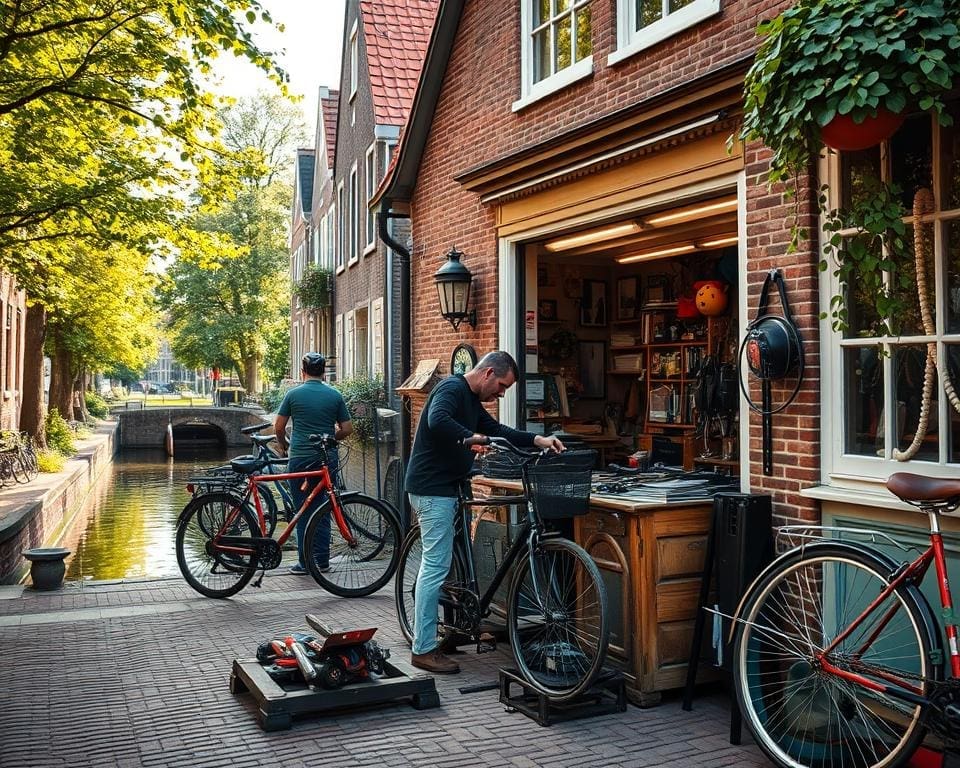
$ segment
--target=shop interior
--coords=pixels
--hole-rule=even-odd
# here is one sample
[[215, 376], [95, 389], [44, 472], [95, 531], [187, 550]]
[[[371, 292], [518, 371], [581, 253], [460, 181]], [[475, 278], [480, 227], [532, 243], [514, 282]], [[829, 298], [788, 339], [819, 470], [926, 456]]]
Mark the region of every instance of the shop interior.
[[556, 432], [597, 449], [601, 463], [659, 462], [688, 469], [710, 469], [738, 476], [738, 381], [736, 377], [738, 284], [737, 197], [731, 192], [615, 219], [526, 244], [525, 376], [522, 405], [526, 429], [547, 434]]

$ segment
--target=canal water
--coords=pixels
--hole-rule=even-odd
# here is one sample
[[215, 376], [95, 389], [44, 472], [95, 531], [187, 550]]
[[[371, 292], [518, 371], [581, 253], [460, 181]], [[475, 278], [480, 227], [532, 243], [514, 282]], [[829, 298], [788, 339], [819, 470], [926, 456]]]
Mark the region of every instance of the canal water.
[[[110, 580], [172, 577], [180, 575], [175, 555], [175, 526], [178, 515], [189, 499], [186, 484], [189, 477], [200, 469], [222, 463], [228, 454], [221, 448], [207, 448], [196, 452], [177, 455], [175, 459], [168, 458], [162, 450], [126, 450], [116, 455], [112, 466], [93, 489], [64, 544], [74, 552], [67, 563], [67, 580]], [[230, 456], [243, 452], [233, 448]]]

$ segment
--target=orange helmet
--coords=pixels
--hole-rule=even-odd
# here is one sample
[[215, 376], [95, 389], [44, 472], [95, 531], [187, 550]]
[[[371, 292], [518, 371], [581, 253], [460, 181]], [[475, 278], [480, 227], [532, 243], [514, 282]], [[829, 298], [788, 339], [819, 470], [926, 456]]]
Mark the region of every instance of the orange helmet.
[[697, 290], [696, 299], [696, 306], [700, 313], [706, 316], [719, 316], [726, 310], [728, 301], [727, 292], [727, 286], [721, 281], [715, 280], [697, 282], [694, 286]]

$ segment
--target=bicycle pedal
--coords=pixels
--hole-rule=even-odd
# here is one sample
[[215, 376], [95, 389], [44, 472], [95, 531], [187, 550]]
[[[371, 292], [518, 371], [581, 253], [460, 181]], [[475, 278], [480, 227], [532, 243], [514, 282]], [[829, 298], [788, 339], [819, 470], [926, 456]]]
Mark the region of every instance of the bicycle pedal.
[[497, 647], [496, 639], [492, 634], [486, 633], [482, 633], [478, 639], [477, 646], [477, 654], [496, 651]]

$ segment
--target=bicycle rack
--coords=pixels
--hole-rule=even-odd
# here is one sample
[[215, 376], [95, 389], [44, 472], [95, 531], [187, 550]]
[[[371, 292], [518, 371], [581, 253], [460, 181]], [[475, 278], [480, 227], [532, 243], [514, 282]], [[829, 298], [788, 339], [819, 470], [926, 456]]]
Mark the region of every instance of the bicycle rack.
[[[534, 720], [545, 728], [553, 723], [626, 711], [626, 691], [622, 673], [615, 670], [603, 670], [589, 690], [569, 702], [556, 703], [533, 689], [514, 669], [500, 669], [499, 674], [500, 701], [508, 711], [519, 711]], [[511, 688], [515, 685], [521, 688], [521, 694], [511, 696]]]

